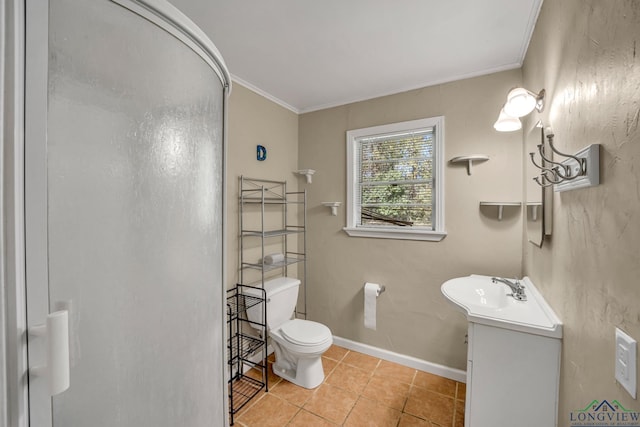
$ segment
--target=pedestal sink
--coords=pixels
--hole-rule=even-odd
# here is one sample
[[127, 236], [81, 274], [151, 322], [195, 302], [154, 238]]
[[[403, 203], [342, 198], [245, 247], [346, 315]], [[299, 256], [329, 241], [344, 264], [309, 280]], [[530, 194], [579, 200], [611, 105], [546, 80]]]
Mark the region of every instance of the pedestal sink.
[[558, 425], [557, 414], [557, 402], [559, 382], [562, 323], [529, 279], [525, 277], [519, 282], [525, 287], [526, 301], [519, 301], [509, 295], [513, 291], [505, 284], [493, 282], [491, 276], [470, 275], [472, 276], [451, 279], [442, 285], [441, 290], [446, 299], [466, 315], [468, 323], [467, 376], [465, 419], [465, 427], [486, 427], [507, 426], [534, 427]]

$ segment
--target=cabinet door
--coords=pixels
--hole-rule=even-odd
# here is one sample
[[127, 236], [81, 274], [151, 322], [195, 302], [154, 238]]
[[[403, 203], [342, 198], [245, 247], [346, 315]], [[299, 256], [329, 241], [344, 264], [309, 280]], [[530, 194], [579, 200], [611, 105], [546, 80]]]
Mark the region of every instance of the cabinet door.
[[469, 363], [472, 369], [469, 374], [467, 410], [466, 415], [468, 422], [467, 426], [478, 427], [514, 426], [525, 427], [556, 426], [557, 413], [558, 373], [560, 345], [560, 340], [483, 325], [473, 324], [469, 350], [470, 354]]
[[471, 402], [473, 395], [472, 391], [473, 363], [472, 356], [473, 358], [473, 345], [474, 341], [473, 337], [474, 329], [474, 324], [470, 322], [468, 326], [467, 339], [467, 369], [466, 380], [465, 413], [465, 427], [469, 427], [471, 425], [469, 416], [471, 408]]

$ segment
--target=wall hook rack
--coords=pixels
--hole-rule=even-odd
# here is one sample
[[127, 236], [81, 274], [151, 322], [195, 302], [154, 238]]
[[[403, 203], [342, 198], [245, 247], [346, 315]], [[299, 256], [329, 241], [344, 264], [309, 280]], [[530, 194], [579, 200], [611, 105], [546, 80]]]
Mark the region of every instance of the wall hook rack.
[[[555, 186], [555, 191], [566, 191], [572, 189], [597, 185], [599, 184], [599, 144], [593, 144], [574, 155], [564, 153], [558, 150], [554, 145], [554, 134], [551, 128], [547, 128], [545, 133], [548, 140], [548, 145], [552, 152], [565, 158], [562, 162], [553, 161], [547, 154], [543, 143], [537, 146], [539, 156], [544, 163], [542, 165], [537, 162], [533, 152], [529, 153], [532, 164], [541, 171], [540, 175], [533, 178], [536, 183], [542, 187], [546, 187]], [[549, 167], [543, 166], [546, 164], [550, 165]]]

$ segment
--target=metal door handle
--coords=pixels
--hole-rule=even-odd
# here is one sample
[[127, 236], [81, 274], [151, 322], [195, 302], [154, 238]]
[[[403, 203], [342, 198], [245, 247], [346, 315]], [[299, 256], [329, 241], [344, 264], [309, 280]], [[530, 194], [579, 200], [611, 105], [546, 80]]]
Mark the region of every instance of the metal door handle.
[[68, 310], [63, 310], [51, 313], [47, 316], [46, 323], [29, 328], [29, 334], [41, 337], [46, 337], [47, 341], [47, 353], [46, 358], [47, 362], [47, 366], [36, 366], [29, 369], [30, 375], [41, 377], [48, 377], [49, 393], [52, 396], [59, 394], [68, 389], [70, 384], [69, 353], [69, 341]]

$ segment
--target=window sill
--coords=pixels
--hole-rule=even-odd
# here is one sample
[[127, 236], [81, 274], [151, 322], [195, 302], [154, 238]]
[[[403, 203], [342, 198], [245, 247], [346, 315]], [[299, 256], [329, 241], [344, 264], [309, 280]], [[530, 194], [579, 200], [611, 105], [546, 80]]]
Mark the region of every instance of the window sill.
[[355, 228], [347, 227], [342, 228], [349, 236], [354, 237], [379, 238], [406, 240], [434, 241], [437, 242], [443, 240], [447, 233], [443, 231], [422, 230], [416, 229], [399, 229], [371, 228], [359, 227]]

